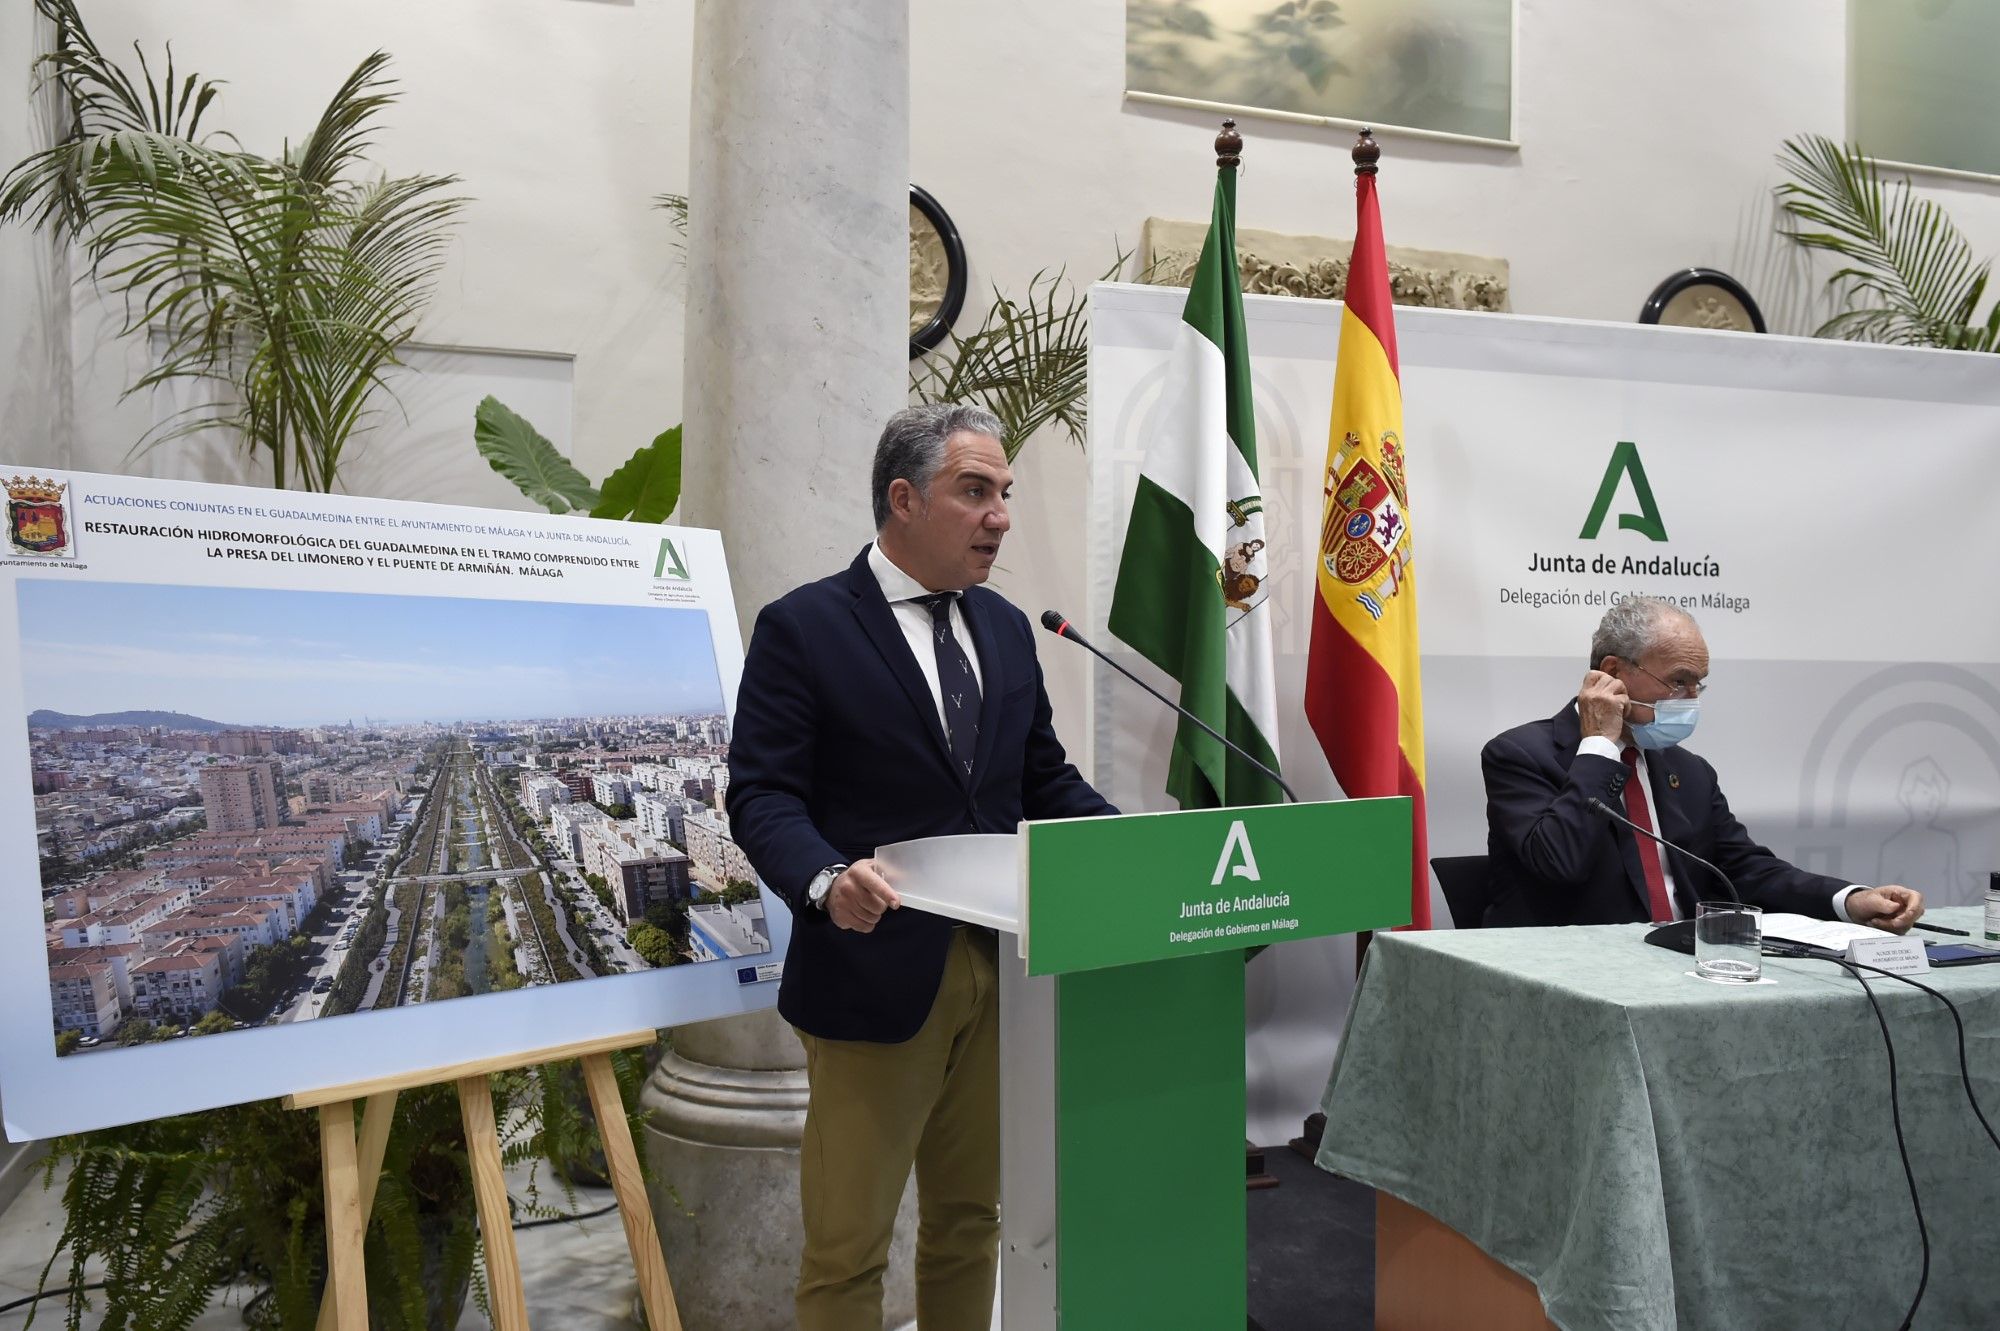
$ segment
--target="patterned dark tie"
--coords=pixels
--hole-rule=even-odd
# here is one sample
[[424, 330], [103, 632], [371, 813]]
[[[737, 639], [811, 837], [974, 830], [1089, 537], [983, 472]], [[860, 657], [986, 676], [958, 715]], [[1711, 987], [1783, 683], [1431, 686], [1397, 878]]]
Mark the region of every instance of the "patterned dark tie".
[[912, 599], [929, 610], [945, 727], [952, 756], [967, 778], [971, 776], [976, 748], [981, 700], [980, 688], [968, 655], [955, 636], [949, 616], [950, 606], [959, 593], [943, 592]]

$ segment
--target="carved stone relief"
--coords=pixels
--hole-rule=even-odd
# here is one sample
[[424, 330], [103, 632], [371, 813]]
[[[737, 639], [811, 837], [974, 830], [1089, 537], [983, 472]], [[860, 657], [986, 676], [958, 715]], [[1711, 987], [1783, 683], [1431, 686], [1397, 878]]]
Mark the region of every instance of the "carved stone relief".
[[[1239, 228], [1237, 238], [1239, 275], [1244, 293], [1326, 299], [1343, 297], [1353, 240]], [[1509, 267], [1503, 259], [1391, 246], [1386, 248], [1393, 301], [1403, 305], [1503, 312], [1509, 309]], [[1144, 222], [1139, 257], [1141, 280], [1161, 285], [1186, 287], [1191, 281], [1208, 224], [1153, 217]]]
[[910, 258], [910, 332], [914, 335], [936, 318], [942, 306], [949, 281], [949, 257], [942, 238], [930, 220], [912, 203], [909, 208], [911, 241]]

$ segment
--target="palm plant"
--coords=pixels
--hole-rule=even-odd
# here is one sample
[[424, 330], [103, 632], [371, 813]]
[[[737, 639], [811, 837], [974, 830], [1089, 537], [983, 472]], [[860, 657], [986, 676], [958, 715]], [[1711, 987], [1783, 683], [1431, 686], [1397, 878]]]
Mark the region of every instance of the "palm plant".
[[1875, 163], [1856, 148], [1815, 134], [1785, 141], [1779, 161], [1793, 179], [1776, 187], [1778, 205], [1789, 220], [1780, 232], [1806, 249], [1833, 254], [1846, 262], [1827, 279], [1827, 290], [1842, 309], [1815, 331], [1820, 337], [1991, 352], [2000, 347], [2000, 302], [1978, 315], [1989, 277], [1990, 261], [1975, 260], [1970, 246], [1942, 207], [1916, 196], [1908, 179], [1884, 183]]
[[684, 258], [689, 224], [689, 200], [687, 196], [671, 193], [662, 193], [655, 196], [654, 207], [668, 213], [670, 224], [679, 238], [674, 243], [675, 250]]
[[233, 136], [205, 127], [220, 85], [197, 74], [179, 75], [169, 49], [162, 76], [137, 46], [137, 77], [103, 55], [70, 0], [34, 0], [55, 31], [54, 48], [36, 62], [41, 80], [55, 83], [67, 107], [58, 142], [15, 165], [0, 182], [0, 220], [23, 222], [82, 249], [89, 279], [123, 302], [123, 334], [157, 334], [165, 346], [156, 365], [127, 388], [129, 394], [189, 380], [219, 388], [214, 401], [174, 414], [135, 445], [135, 450], [213, 427], [231, 431], [251, 454], [267, 453], [274, 486], [332, 490], [347, 441], [370, 417], [379, 392], [426, 304], [463, 200], [448, 194], [456, 177], [364, 174], [377, 115], [396, 100], [385, 53], [370, 54], [338, 89], [306, 139], [271, 159], [245, 150]]
[[[1026, 295], [1019, 302], [995, 288], [994, 302], [979, 327], [969, 334], [951, 333], [947, 354], [912, 364], [911, 394], [924, 403], [976, 403], [992, 411], [1005, 426], [1004, 449], [1011, 462], [1034, 432], [1053, 421], [1077, 444], [1083, 443], [1087, 415], [1088, 299], [1060, 270], [1051, 275], [1044, 270], [1030, 279]], [[1130, 256], [1122, 249], [1100, 280], [1111, 280]]]

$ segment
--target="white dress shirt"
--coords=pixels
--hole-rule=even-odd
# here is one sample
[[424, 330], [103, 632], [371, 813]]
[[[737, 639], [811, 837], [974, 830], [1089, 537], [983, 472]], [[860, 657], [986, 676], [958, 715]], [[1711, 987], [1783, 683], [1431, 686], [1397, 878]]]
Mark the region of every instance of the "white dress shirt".
[[[1646, 749], [1636, 747], [1637, 769], [1635, 776], [1645, 802], [1649, 819], [1656, 834], [1663, 835], [1651, 781]], [[1600, 735], [1589, 735], [1582, 738], [1577, 749], [1578, 754], [1596, 754], [1623, 764], [1621, 744]], [[1675, 881], [1670, 857], [1661, 849], [1660, 859], [1669, 906], [1675, 918], [1685, 918], [1674, 890]], [[1864, 885], [1848, 885], [1833, 895], [1833, 906], [1838, 919], [1853, 923], [1846, 910], [1846, 902], [1849, 895]], [[1698, 899], [1719, 899], [1719, 893], [1704, 897], [1697, 893]]]
[[[930, 590], [892, 563], [876, 543], [869, 546], [868, 563], [908, 643], [928, 687], [942, 727], [948, 725], [939, 681], [931, 611], [915, 599], [933, 594]], [[983, 671], [978, 652], [962, 611], [962, 593], [951, 600], [948, 611], [952, 631], [969, 660], [975, 680], [984, 695]]]

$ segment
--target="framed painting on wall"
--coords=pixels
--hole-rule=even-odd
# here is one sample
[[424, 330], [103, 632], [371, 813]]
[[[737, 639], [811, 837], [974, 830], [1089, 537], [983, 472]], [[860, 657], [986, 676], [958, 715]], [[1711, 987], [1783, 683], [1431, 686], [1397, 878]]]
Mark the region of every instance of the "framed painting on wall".
[[1989, 100], [1993, 52], [2000, 47], [2000, 6], [1964, 0], [1851, 0], [1848, 11], [1848, 131], [1850, 140], [1881, 164], [1984, 179], [2000, 178], [2000, 138], [1983, 109]]
[[1126, 97], [1134, 101], [1263, 116], [1315, 124], [1375, 128], [1441, 139], [1513, 147], [1516, 70], [1516, 0], [1126, 0]]

